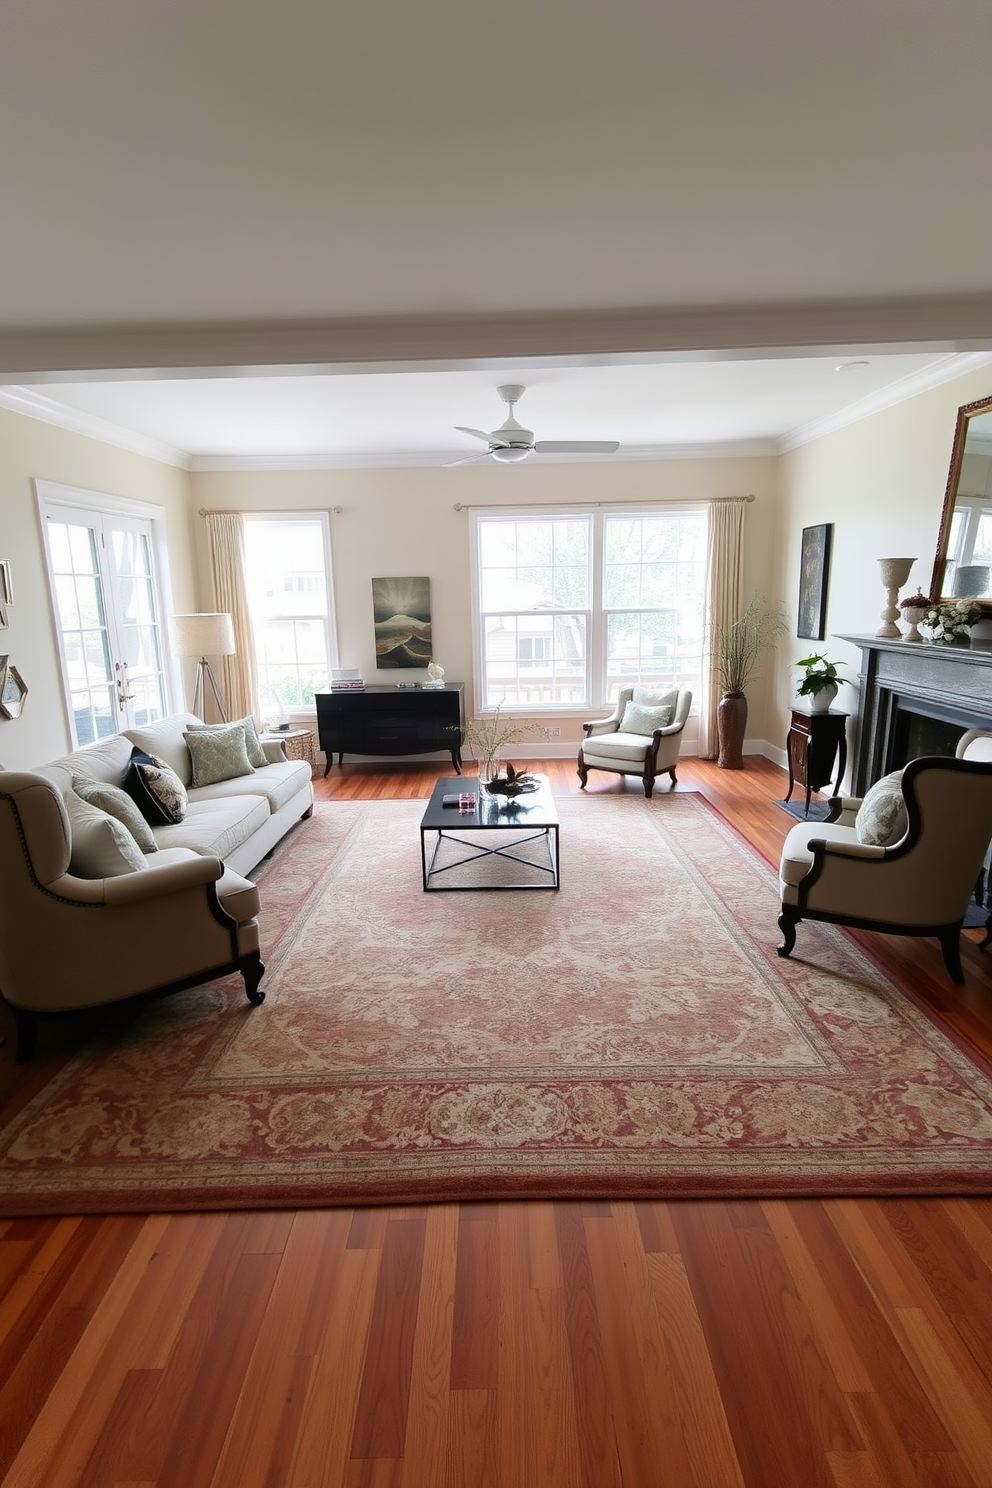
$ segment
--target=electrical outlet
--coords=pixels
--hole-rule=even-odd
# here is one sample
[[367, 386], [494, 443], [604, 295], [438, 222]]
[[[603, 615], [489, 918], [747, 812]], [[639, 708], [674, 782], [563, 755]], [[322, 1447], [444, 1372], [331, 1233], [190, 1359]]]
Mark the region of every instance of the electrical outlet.
[[554, 726], [545, 728], [545, 732], [548, 737], [560, 737], [561, 731], [560, 727]]

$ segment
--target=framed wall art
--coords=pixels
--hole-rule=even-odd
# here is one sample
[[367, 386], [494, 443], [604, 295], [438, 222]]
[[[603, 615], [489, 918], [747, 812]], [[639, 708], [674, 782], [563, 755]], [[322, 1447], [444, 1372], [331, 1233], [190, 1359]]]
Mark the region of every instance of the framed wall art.
[[433, 660], [429, 577], [415, 578], [372, 578], [376, 660], [376, 668], [424, 668]]
[[9, 719], [20, 718], [28, 690], [16, 667], [8, 664], [5, 657], [3, 675], [0, 684], [0, 716]]
[[833, 524], [824, 524], [803, 529], [800, 567], [797, 636], [804, 639], [823, 640], [825, 635], [827, 597]]

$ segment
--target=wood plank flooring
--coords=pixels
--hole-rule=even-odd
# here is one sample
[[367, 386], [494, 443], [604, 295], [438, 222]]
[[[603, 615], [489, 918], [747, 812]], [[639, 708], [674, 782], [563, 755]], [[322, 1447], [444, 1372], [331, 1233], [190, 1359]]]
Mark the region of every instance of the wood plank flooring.
[[[347, 1488], [647, 1488], [992, 1488], [992, 1199], [637, 1203], [511, 1203], [320, 1211], [0, 1220], [0, 1472], [4, 1488], [300, 1488], [305, 1484]], [[976, 950], [977, 933], [965, 948], [966, 987], [954, 988], [930, 943], [864, 936], [873, 951], [986, 1055], [992, 1053], [992, 958]], [[772, 803], [783, 794], [783, 772], [752, 758], [742, 773], [687, 759], [679, 768], [680, 788], [700, 790], [772, 861], [791, 819]], [[348, 765], [317, 784], [322, 799], [426, 796], [438, 771], [433, 767]], [[38, 1068], [14, 1072], [9, 1037], [0, 1054], [4, 1090], [33, 1088], [68, 1034], [44, 1031]], [[543, 764], [559, 795], [578, 788], [571, 760]], [[590, 781], [589, 793], [638, 788], [606, 775]]]

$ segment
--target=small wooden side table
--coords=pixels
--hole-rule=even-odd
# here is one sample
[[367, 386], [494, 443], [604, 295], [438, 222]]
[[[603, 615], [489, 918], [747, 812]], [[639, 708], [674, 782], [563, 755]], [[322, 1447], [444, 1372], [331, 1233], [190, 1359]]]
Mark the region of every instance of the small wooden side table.
[[847, 762], [846, 724], [849, 714], [833, 709], [818, 713], [796, 708], [792, 710], [787, 740], [789, 787], [785, 800], [789, 800], [796, 783], [805, 789], [805, 813], [808, 817], [811, 792], [830, 783], [835, 757], [839, 756], [834, 794], [839, 793]]
[[279, 742], [287, 759], [298, 759], [305, 760], [310, 764], [312, 772], [316, 773], [316, 756], [314, 734], [311, 730], [303, 728], [295, 728], [283, 731], [270, 731], [260, 736], [264, 742]]

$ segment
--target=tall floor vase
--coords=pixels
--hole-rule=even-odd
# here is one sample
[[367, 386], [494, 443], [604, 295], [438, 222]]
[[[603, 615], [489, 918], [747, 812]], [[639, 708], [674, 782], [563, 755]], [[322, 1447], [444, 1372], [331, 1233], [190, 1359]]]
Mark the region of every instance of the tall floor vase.
[[727, 769], [743, 769], [743, 748], [748, 712], [747, 698], [742, 691], [732, 691], [724, 694], [719, 702], [717, 716], [719, 750], [717, 762], [719, 767]]

